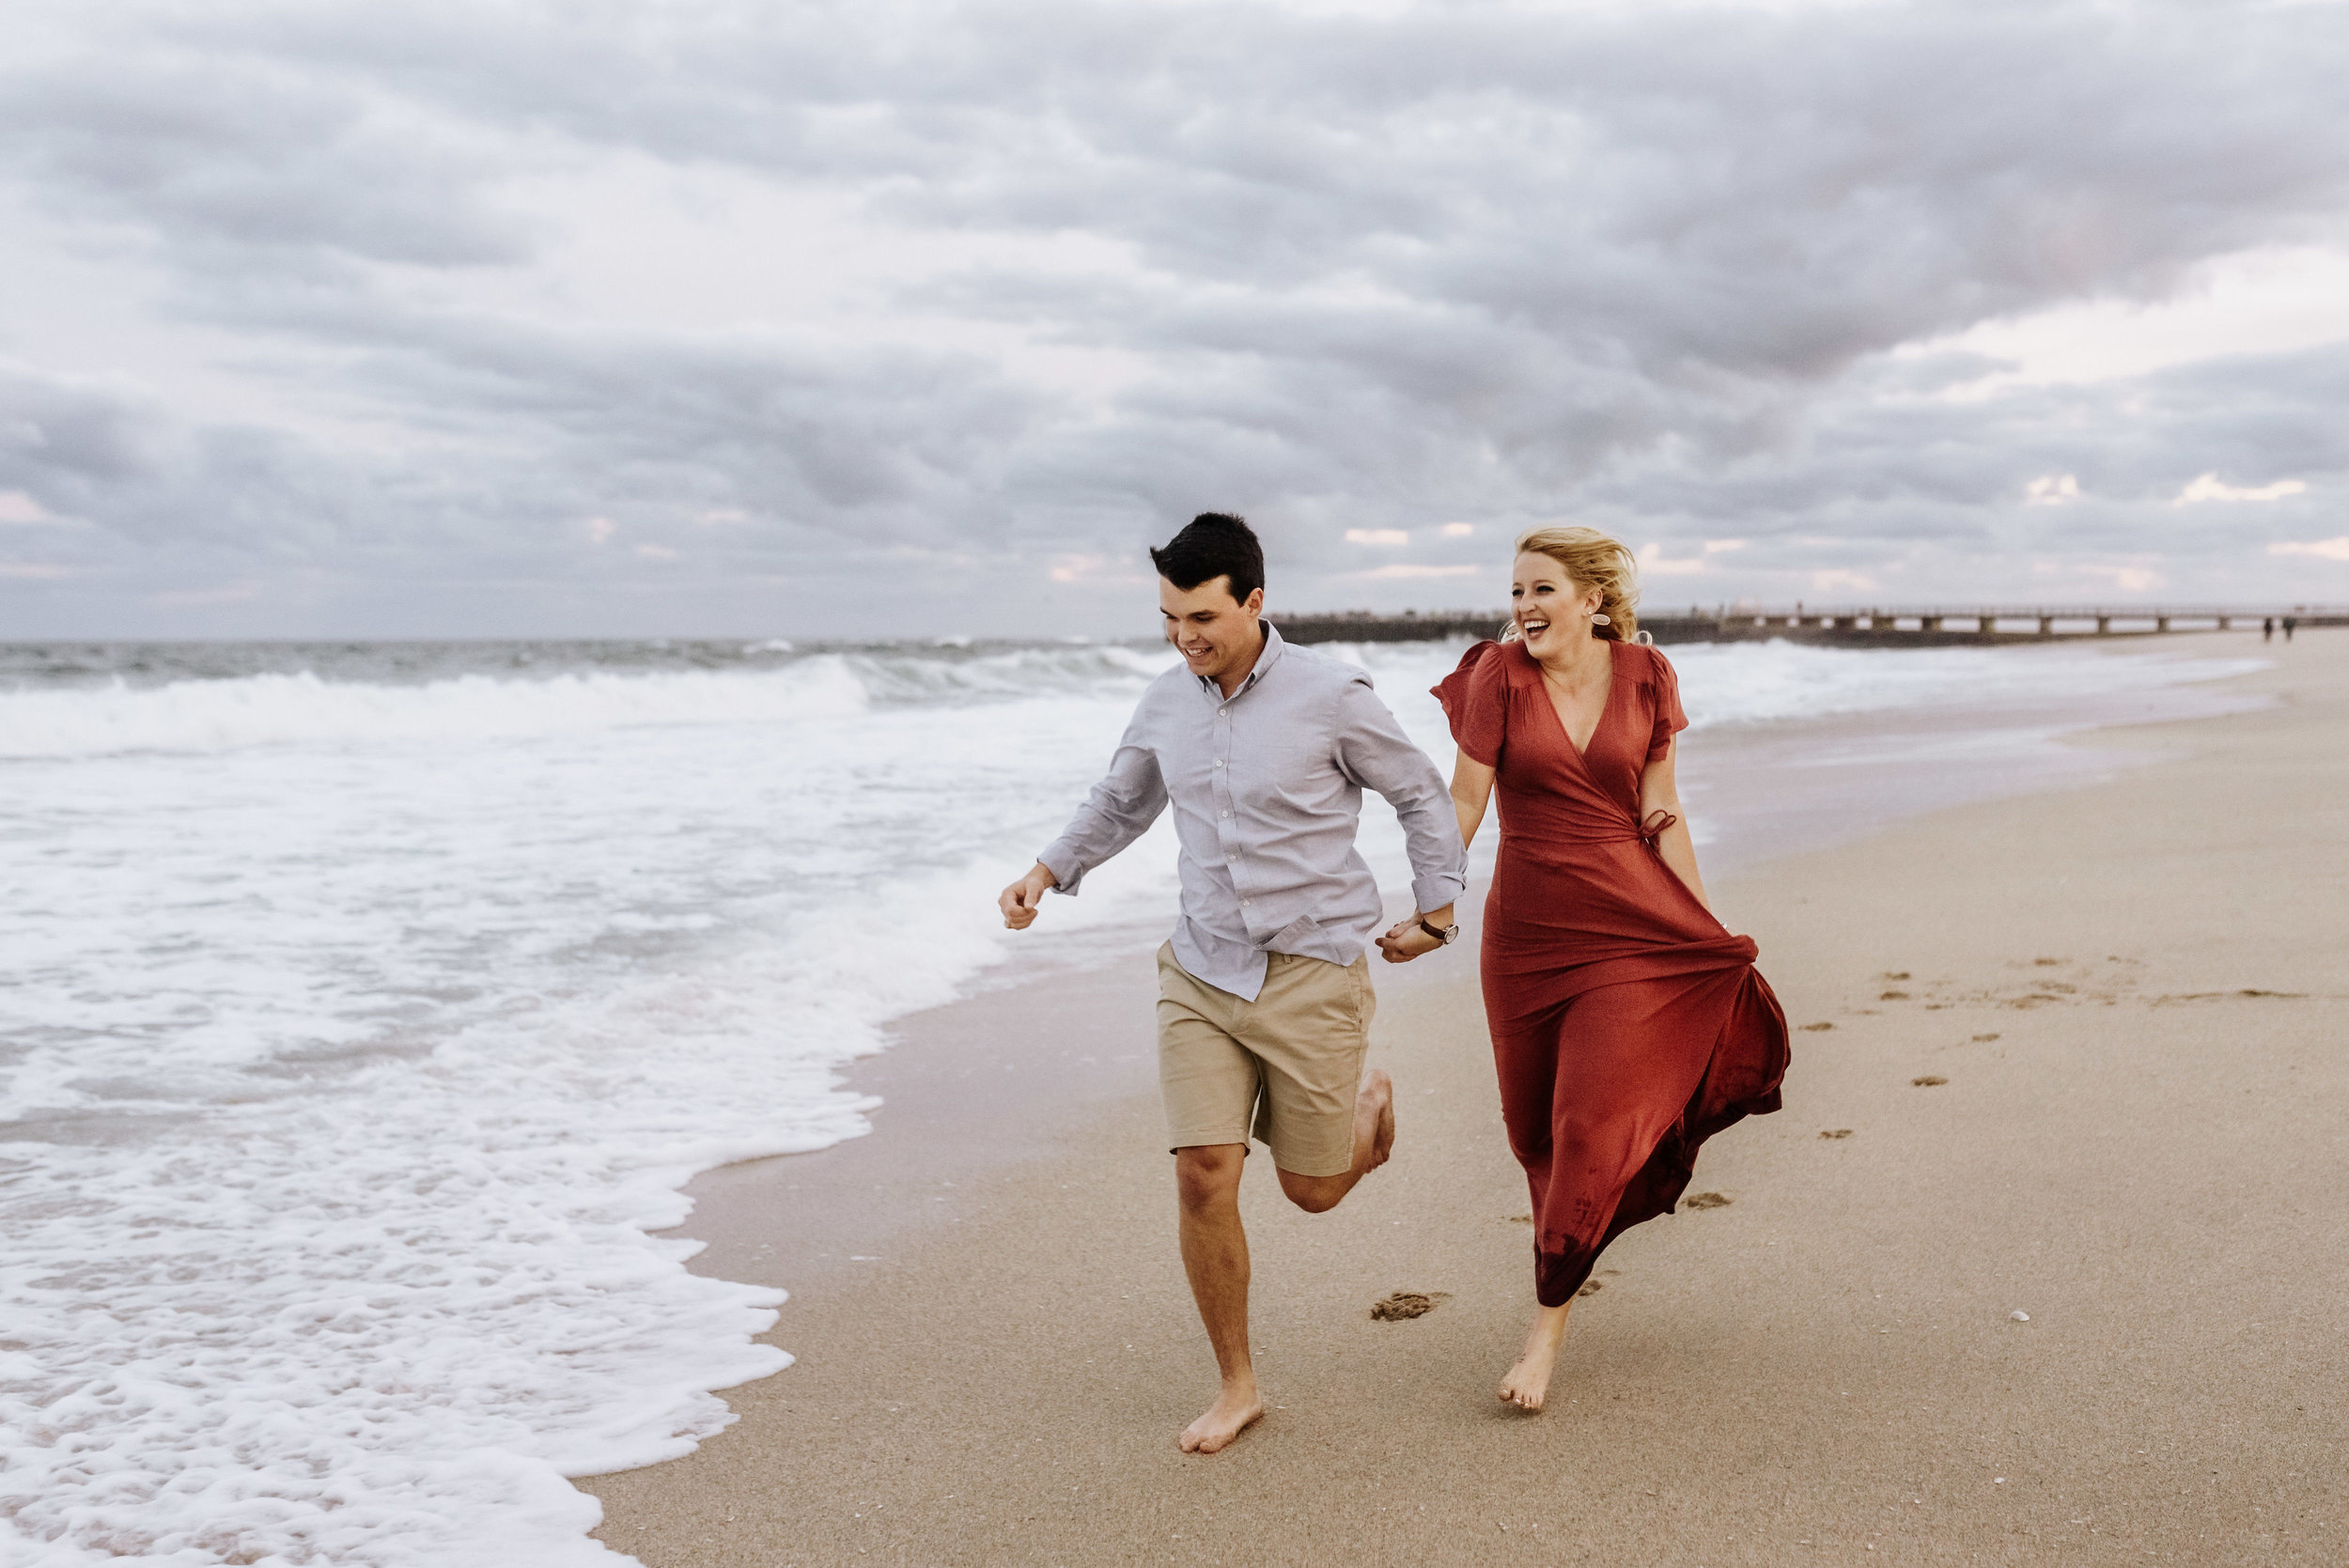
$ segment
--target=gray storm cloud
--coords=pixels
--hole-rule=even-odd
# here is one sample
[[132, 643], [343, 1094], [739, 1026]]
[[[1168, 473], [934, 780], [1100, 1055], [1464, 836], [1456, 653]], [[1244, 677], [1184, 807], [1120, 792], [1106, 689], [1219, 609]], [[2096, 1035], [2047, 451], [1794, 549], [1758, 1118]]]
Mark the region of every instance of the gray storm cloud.
[[[0, 608], [46, 631], [179, 628], [203, 575], [251, 584], [200, 624], [239, 630], [893, 630], [896, 590], [955, 588], [961, 629], [1111, 629], [1141, 546], [1201, 505], [1237, 505], [1264, 523], [1293, 600], [1408, 603], [1481, 597], [1467, 578], [1358, 575], [1486, 565], [1510, 526], [1582, 516], [1685, 558], [1706, 539], [1739, 538], [1731, 586], [1792, 598], [1824, 570], [1859, 574], [1893, 598], [1989, 591], [2025, 555], [2054, 565], [2155, 561], [2177, 598], [2283, 591], [2263, 546], [2334, 527], [2349, 447], [2337, 416], [2349, 350], [2319, 344], [2086, 383], [1946, 396], [1998, 366], [1977, 355], [1893, 352], [2070, 302], [2169, 299], [2214, 259], [2262, 247], [2338, 245], [2349, 199], [2339, 93], [2349, 20], [2338, 7], [1908, 5], [1786, 10], [1444, 6], [1356, 17], [1230, 4], [571, 8], [489, 5], [62, 11], [0, 83], [0, 179], [50, 247], [78, 247], [155, 282], [120, 306], [131, 326], [85, 352], [0, 318], [0, 490], [39, 517], [0, 534]], [[620, 169], [700, 172], [840, 203], [918, 261], [860, 286], [892, 331], [860, 335], [817, 308], [731, 328], [608, 320], [539, 287], [573, 232], [631, 222], [595, 204], [597, 179]], [[216, 412], [141, 365], [137, 323], [190, 334], [287, 416]], [[2305, 483], [2289, 505], [2180, 509], [2181, 487], [2203, 473]], [[741, 240], [787, 275], [817, 240], [763, 230]], [[556, 212], [516, 193], [561, 178], [589, 194]], [[2026, 506], [2028, 485], [2070, 474], [2077, 503]], [[1401, 555], [1346, 541], [1365, 529], [1409, 533]], [[1113, 365], [1095, 380], [1039, 364]]]

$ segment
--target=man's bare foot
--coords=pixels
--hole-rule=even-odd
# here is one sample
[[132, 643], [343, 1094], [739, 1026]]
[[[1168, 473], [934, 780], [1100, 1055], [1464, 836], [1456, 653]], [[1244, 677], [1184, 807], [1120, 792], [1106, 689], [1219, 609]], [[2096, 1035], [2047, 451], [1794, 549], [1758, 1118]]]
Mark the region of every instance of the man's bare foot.
[[1259, 1397], [1253, 1389], [1237, 1389], [1226, 1388], [1213, 1405], [1186, 1428], [1179, 1437], [1179, 1445], [1185, 1452], [1213, 1453], [1224, 1448], [1265, 1413]]
[[1529, 1330], [1519, 1359], [1500, 1384], [1498, 1398], [1529, 1412], [1542, 1409], [1559, 1349], [1564, 1336], [1572, 1302], [1558, 1308], [1540, 1307]]
[[1393, 1107], [1393, 1089], [1391, 1078], [1383, 1069], [1373, 1069], [1367, 1075], [1358, 1096], [1356, 1115], [1356, 1145], [1361, 1148], [1364, 1130], [1369, 1131], [1369, 1157], [1364, 1172], [1377, 1169], [1390, 1158], [1395, 1137], [1395, 1118]]

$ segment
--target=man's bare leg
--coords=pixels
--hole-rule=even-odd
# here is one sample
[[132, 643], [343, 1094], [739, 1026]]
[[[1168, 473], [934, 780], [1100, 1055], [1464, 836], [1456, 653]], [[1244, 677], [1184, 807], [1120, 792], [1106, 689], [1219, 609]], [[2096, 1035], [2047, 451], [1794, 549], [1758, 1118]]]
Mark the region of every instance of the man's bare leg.
[[1501, 1382], [1497, 1394], [1501, 1400], [1529, 1411], [1539, 1411], [1543, 1406], [1558, 1352], [1565, 1333], [1572, 1300], [1558, 1308], [1539, 1307], [1526, 1338], [1520, 1358]]
[[1222, 1389], [1216, 1402], [1180, 1435], [1180, 1447], [1187, 1452], [1212, 1453], [1225, 1447], [1263, 1413], [1250, 1350], [1248, 1328], [1249, 1252], [1237, 1200], [1246, 1152], [1244, 1144], [1185, 1147], [1175, 1151], [1182, 1256], [1195, 1301], [1218, 1361]]
[[1375, 1068], [1366, 1075], [1359, 1094], [1355, 1111], [1353, 1160], [1347, 1172], [1331, 1177], [1304, 1176], [1283, 1170], [1277, 1172], [1284, 1193], [1296, 1205], [1311, 1213], [1323, 1213], [1336, 1206], [1362, 1177], [1385, 1163], [1390, 1157], [1395, 1136], [1392, 1084], [1388, 1073]]

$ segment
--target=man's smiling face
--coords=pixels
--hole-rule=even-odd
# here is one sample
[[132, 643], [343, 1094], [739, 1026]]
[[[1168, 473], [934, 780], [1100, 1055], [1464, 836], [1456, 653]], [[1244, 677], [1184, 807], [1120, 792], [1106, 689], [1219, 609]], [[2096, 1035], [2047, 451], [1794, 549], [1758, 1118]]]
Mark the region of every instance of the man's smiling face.
[[1259, 617], [1263, 600], [1262, 588], [1252, 591], [1245, 602], [1233, 598], [1230, 576], [1219, 576], [1185, 590], [1161, 577], [1161, 607], [1165, 635], [1184, 658], [1192, 675], [1221, 683], [1233, 671], [1246, 669], [1263, 646]]

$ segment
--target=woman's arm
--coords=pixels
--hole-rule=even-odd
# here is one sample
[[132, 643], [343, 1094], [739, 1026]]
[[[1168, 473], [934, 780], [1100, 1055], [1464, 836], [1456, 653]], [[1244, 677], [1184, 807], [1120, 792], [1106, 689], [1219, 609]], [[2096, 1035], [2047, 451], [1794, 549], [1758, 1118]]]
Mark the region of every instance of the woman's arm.
[[1472, 759], [1464, 751], [1456, 754], [1455, 771], [1450, 789], [1464, 846], [1472, 843], [1488, 804], [1496, 770]]
[[[1648, 765], [1641, 778], [1640, 815], [1643, 824], [1656, 811], [1666, 811], [1676, 820], [1657, 837], [1657, 848], [1664, 862], [1710, 911], [1710, 905], [1702, 881], [1685, 812], [1678, 798], [1674, 774], [1676, 740], [1661, 758]], [[1455, 781], [1455, 800], [1459, 789]]]

